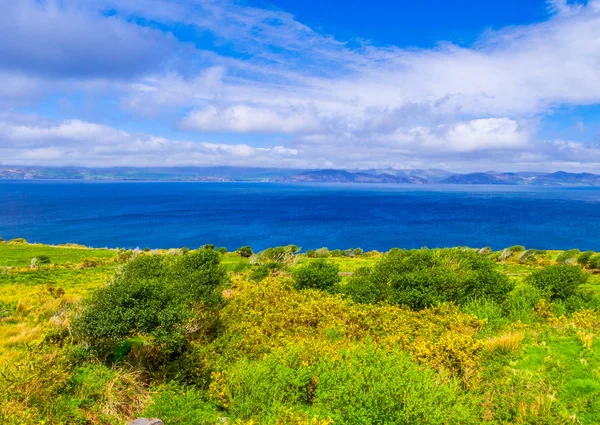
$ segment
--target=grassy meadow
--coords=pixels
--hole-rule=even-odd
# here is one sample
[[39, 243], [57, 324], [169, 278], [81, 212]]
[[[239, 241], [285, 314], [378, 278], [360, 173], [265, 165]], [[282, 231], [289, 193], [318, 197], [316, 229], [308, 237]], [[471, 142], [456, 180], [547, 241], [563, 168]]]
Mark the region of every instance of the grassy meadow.
[[212, 246], [141, 252], [80, 247], [36, 245], [17, 240], [0, 242], [0, 417], [5, 424], [122, 424], [137, 417], [157, 417], [170, 424], [470, 424], [600, 424], [600, 254], [572, 251], [539, 251], [518, 246], [495, 252], [489, 249], [395, 250], [385, 253], [320, 249], [303, 253], [295, 247], [279, 247], [256, 253], [244, 248], [232, 253]]

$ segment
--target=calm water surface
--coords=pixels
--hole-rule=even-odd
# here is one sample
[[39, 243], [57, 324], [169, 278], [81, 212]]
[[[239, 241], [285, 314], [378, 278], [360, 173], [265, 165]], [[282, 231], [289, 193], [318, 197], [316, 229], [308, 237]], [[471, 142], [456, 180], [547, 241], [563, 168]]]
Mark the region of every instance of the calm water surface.
[[73, 242], [94, 246], [125, 247], [197, 247], [208, 242], [231, 249], [248, 244], [256, 250], [271, 246], [294, 243], [308, 250], [320, 247], [338, 248], [361, 247], [367, 250], [385, 250], [395, 247], [491, 246], [496, 249], [517, 244], [543, 249], [566, 249], [574, 247], [600, 251], [600, 188], [537, 188], [502, 186], [413, 186], [391, 185], [296, 185], [249, 183], [129, 183], [0, 181], [0, 238], [24, 237], [28, 240], [53, 244]]

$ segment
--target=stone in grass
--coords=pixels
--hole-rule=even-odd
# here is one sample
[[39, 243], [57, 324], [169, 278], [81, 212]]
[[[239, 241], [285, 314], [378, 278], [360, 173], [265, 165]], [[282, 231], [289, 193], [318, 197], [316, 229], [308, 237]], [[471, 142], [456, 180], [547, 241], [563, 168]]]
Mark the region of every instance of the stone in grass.
[[129, 425], [164, 425], [163, 421], [159, 419], [153, 418], [138, 418], [128, 424]]

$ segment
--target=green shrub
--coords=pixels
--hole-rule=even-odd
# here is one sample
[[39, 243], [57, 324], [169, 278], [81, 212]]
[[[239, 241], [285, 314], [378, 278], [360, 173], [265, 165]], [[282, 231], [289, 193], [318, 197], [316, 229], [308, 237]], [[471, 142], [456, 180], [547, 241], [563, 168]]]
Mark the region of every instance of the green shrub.
[[51, 260], [49, 256], [47, 255], [39, 255], [31, 259], [30, 266], [31, 267], [39, 267], [40, 265], [44, 265], [51, 264]]
[[310, 258], [316, 258], [317, 256], [316, 251], [314, 250], [307, 250], [306, 252], [306, 256]]
[[258, 282], [262, 281], [265, 278], [270, 275], [271, 272], [277, 270], [281, 269], [281, 264], [273, 262], [263, 264], [255, 268], [250, 274], [248, 278], [253, 281]]
[[280, 246], [272, 248], [268, 248], [262, 251], [255, 255], [252, 259], [254, 264], [278, 263], [283, 266], [286, 266], [294, 262], [296, 258], [295, 255], [300, 249], [297, 245], [289, 245], [287, 246]]
[[438, 379], [433, 371], [417, 366], [406, 354], [397, 352], [387, 352], [368, 346], [354, 351], [340, 353], [339, 357], [326, 359], [319, 364], [317, 376], [318, 383], [314, 396], [314, 410], [321, 417], [331, 417], [335, 424], [346, 424], [350, 425], [363, 424], [438, 424], [477, 423], [478, 419], [469, 412], [469, 408], [463, 404], [460, 396], [462, 392], [458, 384], [452, 380], [446, 381]]
[[[484, 297], [501, 303], [513, 286], [507, 277], [494, 269], [494, 263], [486, 257], [479, 255], [475, 250], [456, 248], [449, 249], [393, 250], [375, 265], [368, 278], [372, 287], [381, 289], [386, 285], [390, 286], [389, 302], [396, 304], [405, 305], [415, 309], [421, 309], [444, 302], [455, 302], [460, 305], [472, 299]], [[365, 274], [350, 278], [349, 284], [351, 289], [365, 284]], [[353, 280], [360, 279], [360, 283]]]
[[583, 266], [583, 267], [587, 267], [591, 258], [596, 254], [592, 251], [588, 251], [581, 253], [577, 258], [577, 263]]
[[339, 289], [340, 292], [353, 300], [354, 302], [366, 304], [376, 304], [382, 302], [389, 301], [391, 294], [391, 287], [385, 281], [378, 279], [372, 279], [371, 276], [372, 269], [367, 267], [362, 267], [354, 273], [351, 279], [345, 285], [341, 285]]
[[534, 249], [529, 249], [527, 250], [522, 252], [518, 257], [518, 262], [522, 264], [528, 263], [535, 262], [537, 258], [536, 257], [538, 251]]
[[321, 248], [320, 248], [315, 251], [318, 258], [326, 258], [330, 256], [330, 252], [328, 248], [327, 247], [323, 247]]
[[286, 353], [282, 357], [270, 356], [254, 361], [242, 359], [217, 376], [211, 387], [211, 395], [220, 401], [232, 420], [251, 420], [255, 423], [275, 424], [286, 410], [295, 409], [309, 411], [321, 418], [332, 418], [334, 424], [413, 424], [478, 423], [461, 397], [463, 391], [454, 379], [439, 379], [433, 370], [417, 365], [404, 353], [379, 349], [369, 344], [361, 347], [318, 359], [313, 363], [307, 363], [295, 358], [294, 353]]
[[311, 375], [308, 367], [295, 364], [290, 365], [286, 359], [281, 359], [270, 356], [258, 361], [250, 361], [244, 358], [231, 366], [223, 378], [219, 389], [214, 383], [211, 389], [219, 393], [218, 398], [225, 402], [229, 414], [232, 418], [246, 420], [252, 419], [261, 424], [275, 423], [278, 413], [285, 408], [305, 404], [307, 400], [307, 389], [310, 383]]
[[549, 295], [540, 289], [529, 284], [524, 284], [516, 287], [507, 297], [503, 305], [506, 316], [513, 322], [520, 321], [523, 323], [529, 324], [533, 322], [534, 318], [534, 309], [541, 299], [549, 298]]
[[253, 254], [253, 252], [250, 246], [244, 246], [237, 249], [239, 250], [235, 251], [241, 256], [245, 258], [248, 258], [252, 256]]
[[480, 319], [487, 319], [487, 323], [490, 328], [494, 329], [506, 323], [507, 322], [502, 305], [492, 300], [484, 298], [479, 298], [468, 301], [462, 308], [465, 313], [470, 314]]
[[164, 387], [158, 388], [158, 393], [153, 402], [144, 412], [144, 416], [160, 418], [163, 422], [172, 425], [205, 424], [212, 424], [217, 423], [219, 416], [216, 407], [213, 403], [207, 400], [205, 392], [192, 387], [186, 387], [172, 382]]
[[[588, 309], [593, 310], [600, 309], [600, 297], [596, 290], [588, 287], [580, 287], [575, 294], [569, 297], [562, 302], [566, 313], [570, 314], [582, 309]], [[560, 300], [555, 301], [560, 303]]]
[[342, 257], [344, 256], [344, 252], [343, 251], [339, 249], [335, 249], [335, 250], [330, 251], [330, 256], [333, 257]]
[[221, 296], [218, 288], [226, 279], [225, 270], [219, 264], [220, 257], [215, 251], [201, 250], [188, 255], [175, 257], [152, 255], [142, 255], [125, 265], [122, 271], [109, 286], [96, 291], [85, 307], [80, 317], [75, 320], [74, 327], [81, 340], [101, 354], [108, 355], [119, 347], [126, 350], [132, 345], [126, 342], [132, 338], [142, 338], [148, 347], [156, 347], [155, 356], [158, 362], [183, 351], [195, 329], [202, 328], [197, 322], [203, 318], [197, 311], [217, 306]]
[[317, 259], [306, 264], [300, 267], [293, 272], [293, 276], [296, 289], [319, 289], [329, 292], [333, 292], [336, 284], [340, 282], [339, 270], [339, 266], [324, 259]]
[[591, 257], [588, 263], [588, 267], [592, 269], [600, 269], [600, 254], [598, 254]]
[[219, 247], [217, 250], [218, 253], [223, 255], [227, 253], [227, 249], [224, 247]]
[[26, 239], [22, 238], [14, 238], [10, 240], [9, 239], [9, 243], [14, 244], [26, 244], [28, 243]]
[[534, 272], [526, 278], [526, 282], [535, 287], [547, 293], [551, 300], [565, 300], [575, 294], [579, 286], [586, 283], [589, 275], [576, 266], [558, 265], [554, 266], [550, 266]]
[[572, 249], [563, 252], [557, 256], [556, 261], [558, 264], [567, 265], [571, 265], [576, 264], [579, 254], [580, 256], [580, 251], [576, 249]]

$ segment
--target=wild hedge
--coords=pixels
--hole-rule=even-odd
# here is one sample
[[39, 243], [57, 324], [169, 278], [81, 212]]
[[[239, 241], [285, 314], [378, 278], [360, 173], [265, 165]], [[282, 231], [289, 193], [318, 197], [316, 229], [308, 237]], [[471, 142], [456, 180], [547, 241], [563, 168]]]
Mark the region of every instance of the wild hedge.
[[143, 340], [144, 345], [154, 348], [153, 355], [157, 361], [165, 360], [172, 356], [183, 352], [192, 335], [210, 328], [210, 312], [219, 305], [221, 298], [219, 287], [226, 281], [226, 273], [220, 264], [220, 256], [215, 250], [201, 249], [193, 253], [174, 257], [158, 255], [141, 255], [126, 265], [110, 285], [95, 292], [73, 325], [76, 333], [84, 343], [100, 354], [109, 355], [118, 350], [118, 346], [126, 341]]
[[444, 302], [454, 302], [461, 305], [475, 298], [485, 298], [501, 302], [512, 289], [513, 285], [507, 277], [496, 270], [493, 262], [488, 258], [479, 254], [474, 250], [459, 248], [450, 249], [392, 250], [371, 269], [364, 269], [351, 278], [342, 291], [357, 302], [368, 303], [386, 302], [399, 305], [405, 305], [415, 309], [421, 309]]

